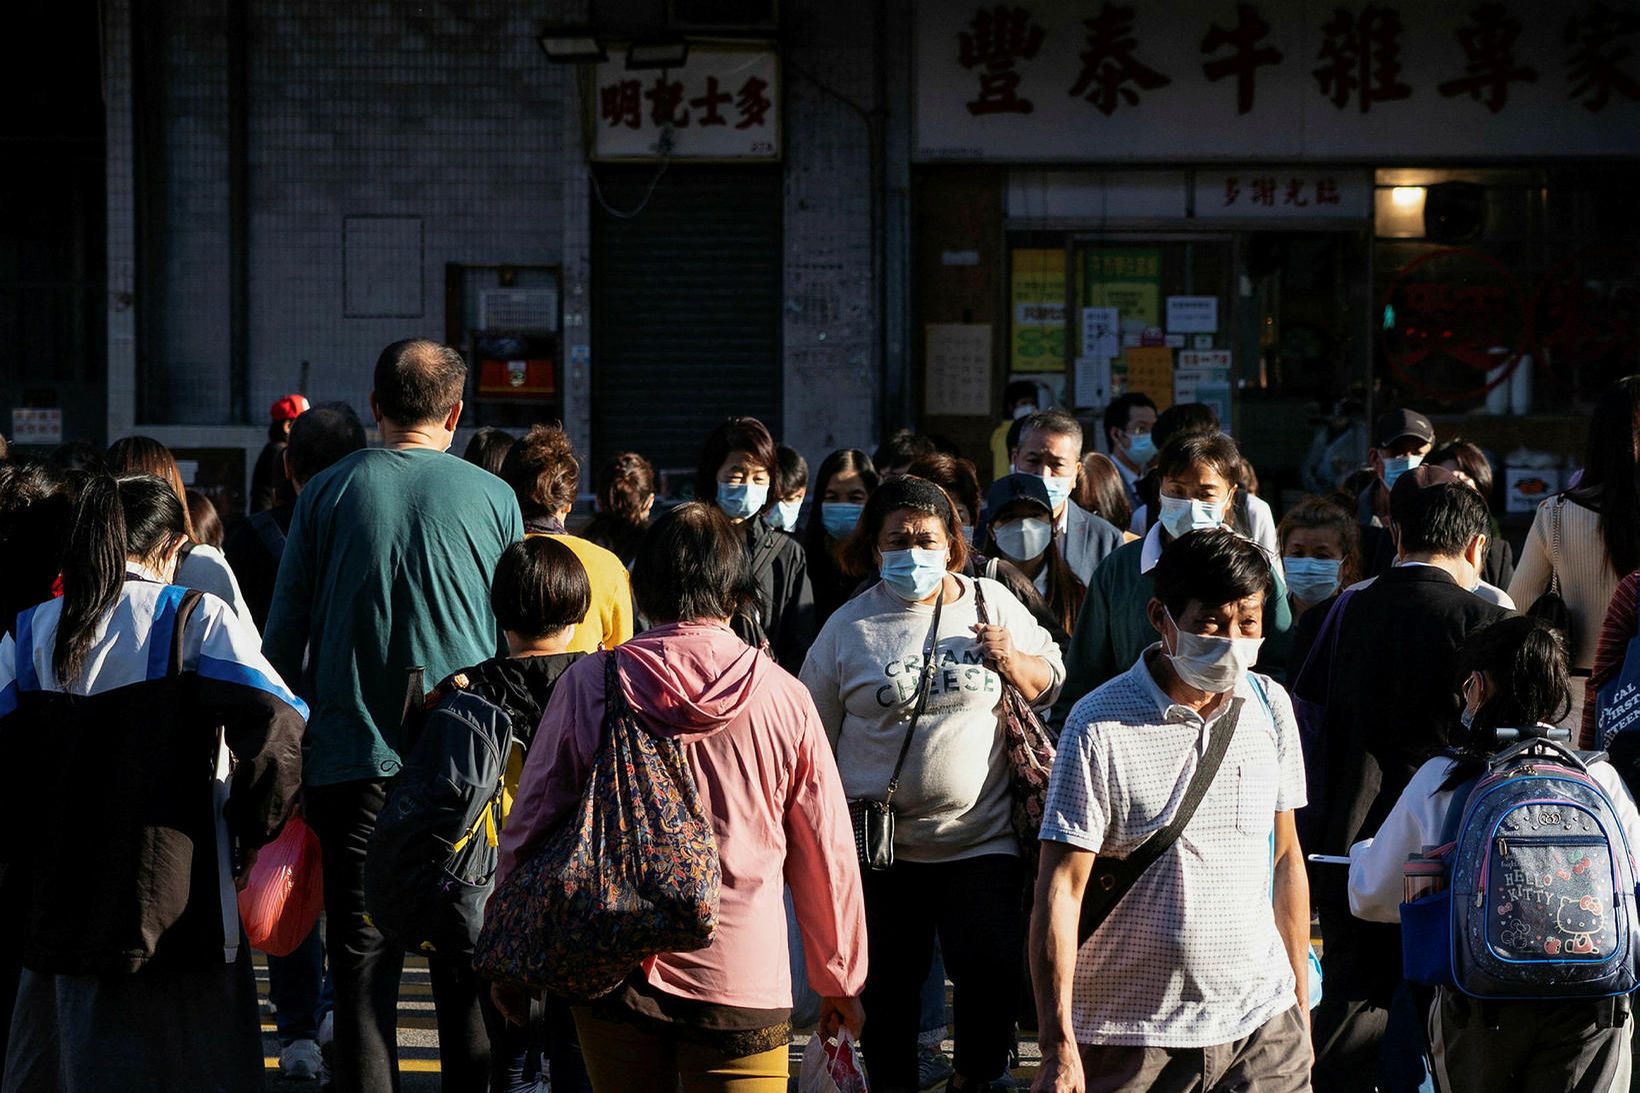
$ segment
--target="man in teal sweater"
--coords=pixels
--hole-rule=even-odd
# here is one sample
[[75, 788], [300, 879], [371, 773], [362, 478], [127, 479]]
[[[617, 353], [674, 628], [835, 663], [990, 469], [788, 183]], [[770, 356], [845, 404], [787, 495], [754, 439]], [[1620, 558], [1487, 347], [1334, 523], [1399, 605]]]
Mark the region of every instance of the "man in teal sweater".
[[[1200, 433], [1177, 435], [1164, 447], [1155, 464], [1161, 481], [1160, 515], [1144, 538], [1123, 545], [1107, 557], [1094, 572], [1081, 607], [1066, 658], [1067, 680], [1053, 711], [1052, 722], [1060, 726], [1077, 700], [1131, 667], [1156, 636], [1146, 608], [1154, 593], [1151, 573], [1168, 543], [1192, 530], [1229, 525], [1240, 453], [1233, 439], [1223, 433]], [[1278, 559], [1270, 559], [1277, 589], [1266, 605], [1265, 633], [1271, 640], [1285, 634], [1292, 625], [1291, 609]]]
[[[282, 675], [300, 681], [313, 709], [304, 743], [304, 811], [322, 846], [329, 945], [335, 991], [335, 1084], [338, 1091], [384, 1093], [396, 1085], [396, 1009], [402, 954], [389, 950], [367, 918], [363, 900], [363, 862], [389, 778], [399, 769], [408, 671], [419, 666], [431, 682], [504, 651], [503, 639], [489, 605], [489, 584], [500, 554], [524, 532], [512, 490], [498, 478], [447, 453], [461, 412], [466, 366], [458, 351], [419, 338], [389, 345], [377, 362], [370, 404], [384, 446], [352, 453], [309, 481], [299, 496], [279, 569], [264, 638], [264, 652]], [[483, 1034], [475, 999], [447, 1024], [463, 1023]], [[444, 978], [434, 974], [436, 1006]]]

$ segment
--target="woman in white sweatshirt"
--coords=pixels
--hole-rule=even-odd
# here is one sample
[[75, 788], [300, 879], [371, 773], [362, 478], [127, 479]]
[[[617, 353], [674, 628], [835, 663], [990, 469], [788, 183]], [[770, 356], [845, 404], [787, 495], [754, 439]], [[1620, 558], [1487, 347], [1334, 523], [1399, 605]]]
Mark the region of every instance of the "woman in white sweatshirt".
[[[1349, 898], [1353, 915], [1369, 921], [1398, 922], [1403, 894], [1403, 866], [1409, 856], [1442, 842], [1455, 791], [1483, 771], [1487, 758], [1510, 742], [1497, 742], [1496, 729], [1506, 726], [1550, 726], [1562, 720], [1571, 701], [1565, 644], [1558, 632], [1531, 616], [1511, 616], [1474, 632], [1466, 643], [1459, 661], [1468, 672], [1461, 685], [1469, 737], [1457, 752], [1429, 760], [1417, 772], [1374, 837], [1355, 844], [1350, 851]], [[1631, 1065], [1629, 999], [1479, 1002], [1452, 988], [1438, 987], [1421, 998], [1428, 1006], [1425, 1027], [1436, 1084], [1444, 1093], [1507, 1089], [1523, 1093], [1628, 1090]], [[1617, 771], [1606, 761], [1588, 763], [1588, 771], [1612, 803], [1629, 846], [1640, 846], [1640, 813]]]

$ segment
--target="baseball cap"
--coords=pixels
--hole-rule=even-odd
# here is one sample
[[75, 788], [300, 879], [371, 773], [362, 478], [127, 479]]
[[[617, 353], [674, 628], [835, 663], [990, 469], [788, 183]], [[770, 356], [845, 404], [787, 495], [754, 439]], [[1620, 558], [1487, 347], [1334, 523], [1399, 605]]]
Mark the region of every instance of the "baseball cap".
[[1426, 443], [1434, 444], [1435, 432], [1432, 423], [1424, 416], [1409, 409], [1398, 409], [1381, 415], [1376, 421], [1374, 431], [1374, 447], [1385, 448], [1404, 437], [1414, 437]]
[[310, 408], [309, 400], [303, 395], [299, 394], [288, 394], [275, 401], [270, 408], [270, 415], [272, 423], [277, 423], [295, 419]]
[[1027, 501], [1039, 506], [1045, 514], [1052, 515], [1052, 507], [1045, 483], [1041, 477], [1020, 473], [1014, 473], [996, 479], [988, 489], [985, 500], [987, 520], [993, 519], [995, 514], [1016, 501]]

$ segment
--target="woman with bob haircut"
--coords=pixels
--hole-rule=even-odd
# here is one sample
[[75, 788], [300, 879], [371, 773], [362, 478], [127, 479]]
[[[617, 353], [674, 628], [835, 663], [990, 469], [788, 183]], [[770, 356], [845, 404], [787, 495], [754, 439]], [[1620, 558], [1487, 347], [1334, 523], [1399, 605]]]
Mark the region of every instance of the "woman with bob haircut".
[[[873, 1090], [885, 1093], [918, 1089], [919, 991], [930, 968], [936, 938], [956, 989], [954, 1089], [983, 1088], [1006, 1073], [1022, 974], [1024, 870], [1019, 840], [1012, 825], [1009, 768], [1000, 723], [1005, 682], [1037, 707], [1051, 703], [1065, 677], [1061, 656], [1050, 635], [1001, 583], [961, 576], [968, 553], [950, 495], [932, 482], [908, 476], [885, 481], [871, 497], [843, 554], [850, 569], [876, 571], [882, 579], [839, 609], [822, 629], [801, 672], [836, 753], [847, 798], [883, 801], [900, 768], [891, 806], [896, 817], [893, 868], [867, 873], [864, 885], [871, 958], [864, 999], [871, 1016], [870, 1050]], [[926, 690], [923, 716], [913, 714]]]
[[516, 800], [502, 835], [498, 884], [577, 807], [603, 735], [607, 659], [613, 657], [622, 694], [649, 732], [680, 741], [711, 818], [723, 872], [717, 932], [710, 946], [692, 953], [661, 953], [605, 999], [574, 1008], [574, 1018], [592, 1087], [599, 1091], [687, 1089], [782, 1093], [788, 1088], [791, 994], [782, 888], [789, 885], [804, 946], [809, 983], [822, 996], [820, 1030], [829, 1037], [843, 1024], [858, 1036], [865, 1018], [858, 998], [865, 981], [865, 919], [854, 847], [842, 786], [813, 703], [800, 683], [733, 632], [728, 622], [756, 595], [740, 532], [715, 506], [693, 501], [664, 514], [648, 530], [634, 562], [633, 585], [639, 610], [654, 626], [612, 651], [600, 651], [571, 666], [558, 683], [525, 763]]

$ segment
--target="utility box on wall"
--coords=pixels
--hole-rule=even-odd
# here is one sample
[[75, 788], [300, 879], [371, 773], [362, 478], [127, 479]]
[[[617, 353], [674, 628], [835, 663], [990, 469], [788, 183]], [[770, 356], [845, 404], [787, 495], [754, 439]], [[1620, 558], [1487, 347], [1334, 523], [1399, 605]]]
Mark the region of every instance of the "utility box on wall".
[[562, 419], [564, 390], [559, 275], [556, 267], [467, 266], [453, 264], [447, 267], [447, 318], [450, 343], [461, 347], [469, 362], [473, 375], [468, 395], [472, 408], [471, 424], [517, 429]]

